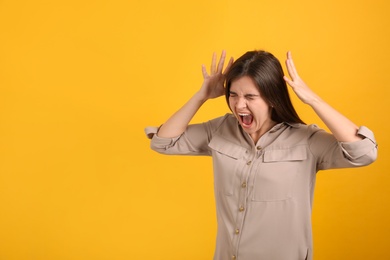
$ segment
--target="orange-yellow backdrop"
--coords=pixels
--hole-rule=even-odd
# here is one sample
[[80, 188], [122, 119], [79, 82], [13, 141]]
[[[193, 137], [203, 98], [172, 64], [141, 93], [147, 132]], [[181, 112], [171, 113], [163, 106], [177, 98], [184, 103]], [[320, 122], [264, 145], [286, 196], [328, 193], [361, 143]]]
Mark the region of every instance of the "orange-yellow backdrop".
[[[375, 132], [379, 145], [379, 161], [365, 168], [319, 172], [313, 214], [315, 260], [360, 259], [390, 259], [388, 235], [390, 231], [389, 158], [389, 118], [390, 3], [385, 0], [274, 1], [268, 0], [199, 0], [195, 1], [163, 0], [140, 1], [130, 0], [83, 0], [35, 1], [1, 0], [0, 5], [0, 260], [27, 259], [105, 259], [110, 260], [133, 259], [212, 259], [216, 228], [211, 160], [204, 157], [167, 157], [152, 152], [143, 133], [144, 126], [160, 124], [198, 89], [202, 81], [201, 63], [208, 64], [213, 51], [227, 50], [228, 54], [237, 57], [247, 50], [266, 49], [283, 61], [286, 50], [292, 50], [299, 72], [309, 85], [326, 100], [357, 123], [367, 125]], [[193, 121], [199, 122], [227, 113], [223, 98], [205, 105]], [[293, 97], [295, 106], [306, 122], [323, 125], [312, 111]]]

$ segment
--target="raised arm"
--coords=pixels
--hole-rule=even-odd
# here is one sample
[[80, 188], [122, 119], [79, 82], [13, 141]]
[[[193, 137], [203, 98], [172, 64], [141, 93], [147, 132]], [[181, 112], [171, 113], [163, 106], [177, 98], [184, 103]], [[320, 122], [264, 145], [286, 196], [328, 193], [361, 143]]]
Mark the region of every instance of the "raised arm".
[[298, 74], [292, 58], [291, 52], [287, 53], [286, 65], [289, 75], [291, 79], [285, 76], [284, 79], [291, 87], [300, 100], [306, 104], [312, 107], [313, 109], [329, 129], [338, 141], [343, 142], [350, 142], [359, 140], [363, 139], [357, 133], [358, 127], [351, 121], [346, 117], [340, 113], [323, 100], [306, 85], [304, 81], [300, 78]]
[[157, 134], [159, 137], [168, 138], [177, 137], [185, 131], [192, 118], [203, 104], [205, 102], [210, 99], [216, 98], [224, 94], [224, 81], [225, 75], [233, 62], [232, 57], [229, 61], [227, 67], [223, 70], [226, 54], [225, 50], [223, 51], [217, 66], [217, 57], [215, 53], [213, 54], [210, 71], [209, 75], [204, 65], [202, 65], [202, 71], [204, 80], [200, 90], [193, 95], [188, 102], [169, 118], [160, 128]]

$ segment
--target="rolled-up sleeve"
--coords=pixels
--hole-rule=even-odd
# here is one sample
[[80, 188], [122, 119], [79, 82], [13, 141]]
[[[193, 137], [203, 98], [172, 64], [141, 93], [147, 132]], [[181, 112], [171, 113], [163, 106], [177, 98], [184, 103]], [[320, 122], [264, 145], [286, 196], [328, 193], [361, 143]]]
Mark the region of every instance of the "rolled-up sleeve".
[[346, 157], [352, 161], [365, 165], [369, 164], [375, 161], [377, 157], [377, 144], [374, 135], [372, 131], [366, 127], [363, 126], [358, 129], [358, 135], [362, 136], [363, 140], [355, 142], [341, 142], [341, 146]]
[[329, 134], [324, 131], [317, 131], [312, 137], [310, 143], [310, 148], [313, 153], [317, 155], [318, 160], [317, 165], [318, 170], [337, 168], [356, 167], [369, 165], [377, 159], [377, 144], [373, 132], [365, 126], [361, 126], [358, 130], [357, 134], [363, 138], [362, 140], [351, 142], [338, 142], [333, 135]]
[[193, 124], [189, 125], [184, 133], [179, 136], [172, 138], [163, 138], [158, 136], [158, 128], [154, 127], [149, 127], [145, 128], [145, 133], [150, 140], [151, 138], [151, 149], [155, 151], [163, 154], [172, 155], [211, 155], [210, 149], [208, 145], [210, 141], [213, 132], [220, 124], [224, 120], [224, 116], [204, 123], [198, 124]]

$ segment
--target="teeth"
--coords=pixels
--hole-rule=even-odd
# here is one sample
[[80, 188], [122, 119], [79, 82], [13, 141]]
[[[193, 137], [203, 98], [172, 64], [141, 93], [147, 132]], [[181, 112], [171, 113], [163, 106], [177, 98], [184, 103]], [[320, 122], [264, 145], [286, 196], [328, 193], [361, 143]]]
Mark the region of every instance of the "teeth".
[[238, 113], [239, 116], [249, 116], [251, 114], [242, 114]]

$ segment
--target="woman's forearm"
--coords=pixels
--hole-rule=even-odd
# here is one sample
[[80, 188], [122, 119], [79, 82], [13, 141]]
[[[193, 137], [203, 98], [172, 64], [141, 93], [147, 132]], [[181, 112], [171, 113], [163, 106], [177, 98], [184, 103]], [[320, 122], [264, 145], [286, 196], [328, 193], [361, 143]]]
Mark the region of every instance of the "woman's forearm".
[[207, 100], [204, 98], [198, 92], [191, 97], [189, 101], [169, 118], [160, 128], [157, 134], [160, 137], [167, 138], [171, 138], [176, 137], [182, 134], [186, 129], [191, 120], [199, 109], [203, 104]]
[[355, 124], [345, 116], [332, 107], [327, 103], [318, 97], [316, 98], [309, 104], [320, 118], [325, 124], [329, 129], [338, 141], [343, 142], [350, 142], [357, 141], [363, 139], [357, 134], [358, 126]]

